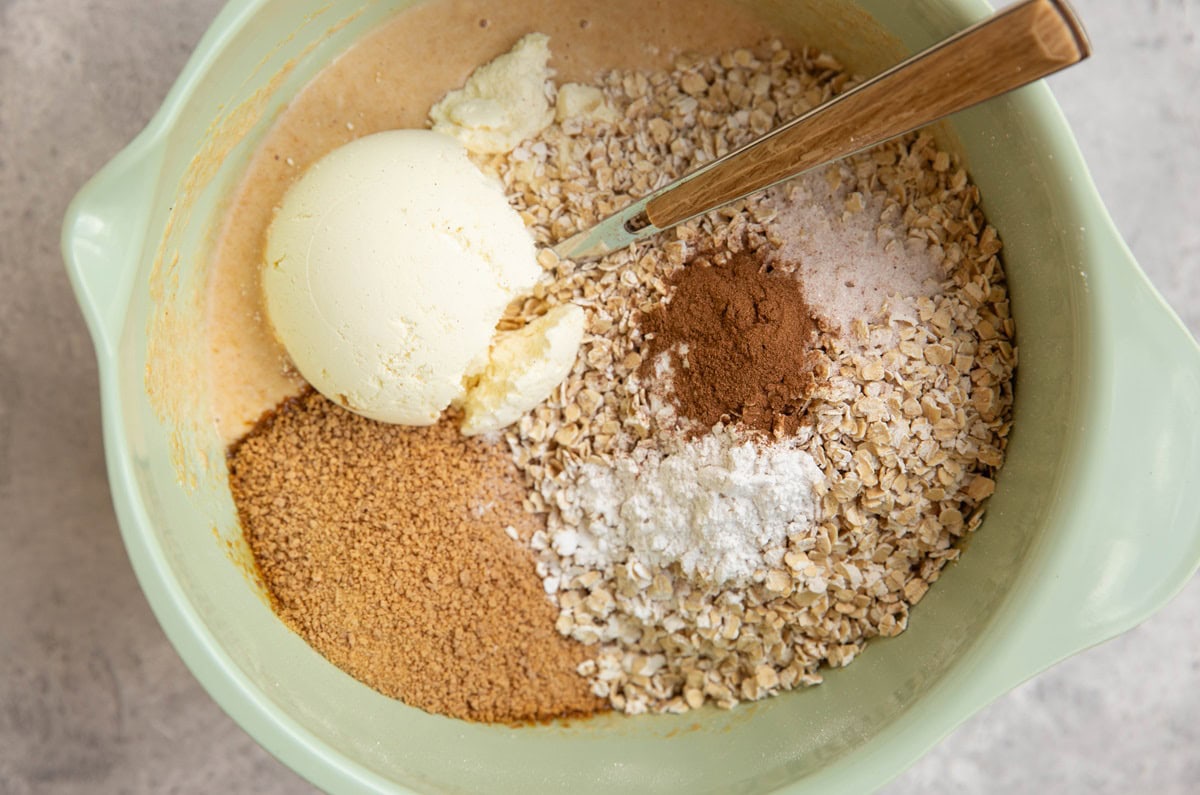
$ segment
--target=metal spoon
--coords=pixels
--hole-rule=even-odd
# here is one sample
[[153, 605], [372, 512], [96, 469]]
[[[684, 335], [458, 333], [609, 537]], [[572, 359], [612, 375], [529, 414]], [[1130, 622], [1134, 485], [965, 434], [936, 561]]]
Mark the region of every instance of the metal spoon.
[[952, 36], [790, 122], [654, 192], [588, 229], [558, 244], [553, 250], [562, 258], [578, 260], [601, 256], [787, 179], [874, 146], [1053, 73], [1087, 58], [1091, 51], [1088, 38], [1072, 9], [1063, 0], [1023, 0]]

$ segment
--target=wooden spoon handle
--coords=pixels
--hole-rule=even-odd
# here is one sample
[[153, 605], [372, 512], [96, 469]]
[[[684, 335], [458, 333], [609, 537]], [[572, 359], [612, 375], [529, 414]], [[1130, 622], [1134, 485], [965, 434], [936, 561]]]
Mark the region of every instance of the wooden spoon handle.
[[653, 226], [664, 229], [815, 167], [868, 148], [993, 97], [1025, 85], [1086, 58], [1091, 50], [1085, 33], [1068, 5], [1060, 0], [1024, 0], [938, 44], [705, 167], [647, 202], [646, 213]]

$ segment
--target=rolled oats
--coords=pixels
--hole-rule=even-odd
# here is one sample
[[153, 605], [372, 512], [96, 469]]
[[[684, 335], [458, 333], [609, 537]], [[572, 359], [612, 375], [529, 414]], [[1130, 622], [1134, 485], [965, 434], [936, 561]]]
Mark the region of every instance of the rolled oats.
[[885, 224], [902, 221], [908, 231], [897, 240], [881, 225], [879, 245], [924, 248], [939, 262], [945, 279], [937, 296], [917, 298], [915, 316], [853, 320], [842, 335], [826, 332], [819, 343], [829, 368], [810, 405], [804, 447], [826, 476], [814, 531], [790, 537], [747, 585], [720, 589], [631, 561], [596, 570], [577, 563], [579, 510], [574, 485], [582, 463], [607, 463], [672, 432], [677, 417], [638, 373], [647, 346], [636, 317], [668, 297], [667, 277], [700, 248], [775, 249], [792, 233], [777, 217], [787, 186], [736, 203], [590, 264], [557, 259], [549, 245], [855, 84], [834, 57], [810, 50], [790, 51], [776, 41], [756, 52], [744, 48], [712, 58], [680, 57], [671, 71], [610, 73], [597, 82], [618, 120], [574, 119], [554, 125], [510, 154], [480, 162], [498, 176], [541, 247], [544, 278], [531, 299], [511, 307], [503, 323], [514, 328], [556, 304], [574, 302], [587, 310], [586, 344], [570, 376], [550, 400], [511, 429], [506, 438], [528, 482], [527, 510], [548, 514], [548, 531], [531, 539], [549, 593], [559, 607], [558, 632], [598, 647], [596, 661], [579, 666], [595, 693], [627, 713], [687, 711], [710, 701], [722, 707], [821, 682], [819, 667], [847, 665], [873, 636], [892, 637], [907, 628], [908, 613], [957, 553], [956, 540], [977, 527], [1006, 448], [1017, 354], [996, 231], [979, 210], [979, 195], [956, 156], [938, 149], [927, 132], [906, 136], [826, 170], [825, 179], [852, 215], [879, 199]]

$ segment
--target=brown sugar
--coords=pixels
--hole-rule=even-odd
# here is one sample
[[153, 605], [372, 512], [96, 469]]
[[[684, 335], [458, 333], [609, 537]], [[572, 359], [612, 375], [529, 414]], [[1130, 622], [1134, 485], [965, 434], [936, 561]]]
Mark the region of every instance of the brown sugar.
[[798, 428], [814, 384], [814, 371], [819, 359], [814, 349], [818, 326], [805, 300], [801, 283], [794, 275], [771, 272], [756, 255], [741, 253], [725, 259], [698, 257], [671, 275], [671, 298], [643, 317], [640, 326], [651, 334], [650, 355], [643, 361], [642, 374], [652, 373], [662, 353], [671, 356], [671, 398], [679, 414], [692, 421], [690, 431], [695, 434], [706, 433], [717, 422], [739, 421], [746, 429], [779, 435], [793, 433]]
[[425, 429], [382, 424], [352, 414], [312, 391], [283, 405], [229, 451], [231, 487], [245, 533], [279, 616], [329, 661], [372, 688], [424, 710], [470, 720], [511, 723], [590, 713], [607, 706], [591, 694], [577, 667], [592, 656], [584, 646], [556, 633], [557, 610], [546, 596], [531, 553], [512, 536], [529, 537], [542, 523], [523, 509], [521, 480], [504, 445], [461, 436], [452, 417]]

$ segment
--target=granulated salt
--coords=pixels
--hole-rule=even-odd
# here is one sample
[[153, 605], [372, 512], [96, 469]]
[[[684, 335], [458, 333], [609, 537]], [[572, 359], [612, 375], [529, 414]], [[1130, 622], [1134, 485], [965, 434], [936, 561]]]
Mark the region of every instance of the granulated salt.
[[779, 208], [776, 223], [783, 244], [777, 254], [780, 261], [798, 264], [797, 272], [803, 284], [806, 300], [824, 319], [836, 325], [845, 333], [853, 319], [878, 320], [882, 307], [887, 303], [889, 316], [914, 322], [916, 318], [915, 298], [937, 294], [944, 272], [922, 237], [908, 237], [902, 215], [897, 206], [886, 207], [882, 194], [849, 190], [851, 167], [843, 163], [798, 178], [776, 190], [770, 200]]

